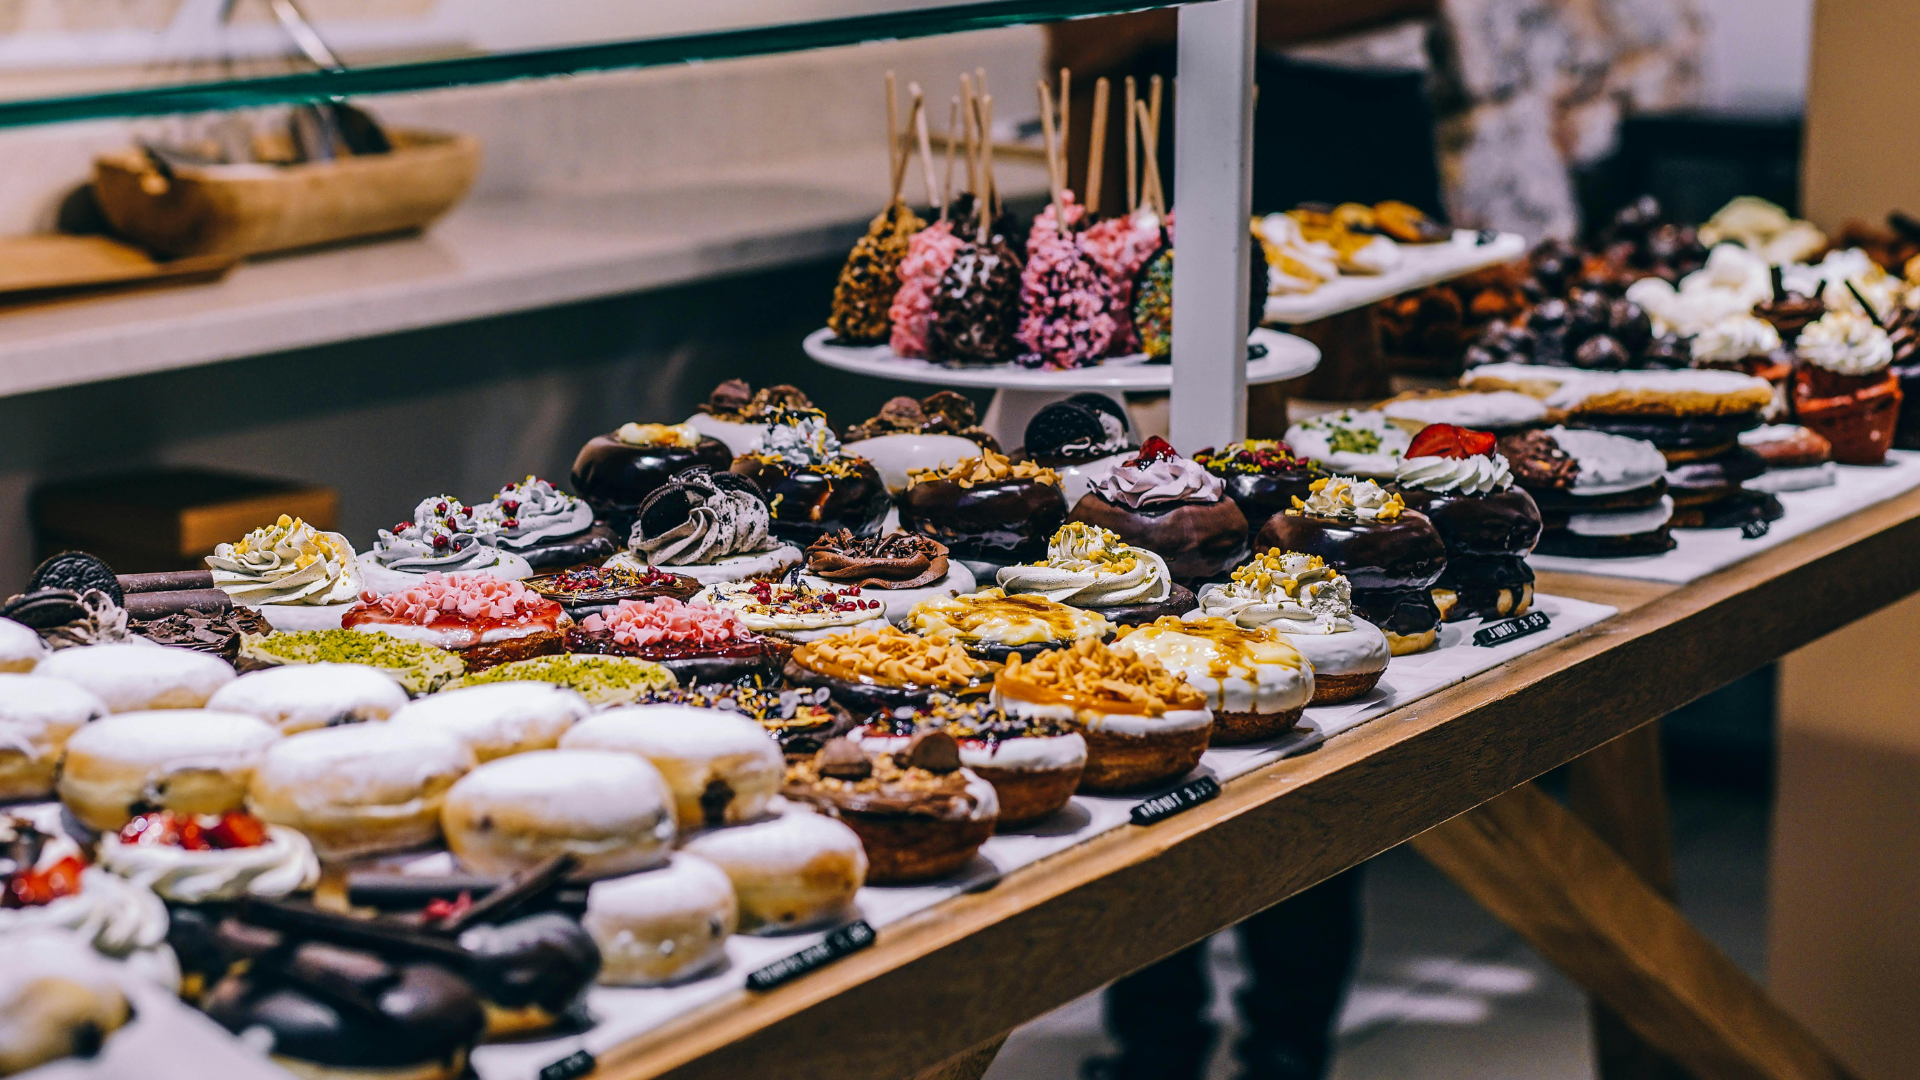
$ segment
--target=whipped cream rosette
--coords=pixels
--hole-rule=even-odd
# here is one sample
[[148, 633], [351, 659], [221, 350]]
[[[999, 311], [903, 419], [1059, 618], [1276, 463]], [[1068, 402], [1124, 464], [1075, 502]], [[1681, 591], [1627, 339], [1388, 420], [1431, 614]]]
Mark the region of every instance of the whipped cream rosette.
[[148, 888], [87, 864], [83, 849], [62, 830], [60, 803], [19, 806], [0, 813], [0, 848], [12, 856], [0, 866], [0, 889], [9, 900], [0, 910], [0, 937], [65, 929], [88, 943], [100, 954], [127, 962], [135, 972], [170, 991], [178, 991], [180, 974], [177, 961], [167, 942], [168, 916], [164, 903]]
[[801, 561], [799, 548], [782, 543], [771, 534], [771, 512], [764, 496], [754, 482], [734, 474], [695, 467], [677, 475], [642, 502], [626, 550], [606, 564], [642, 571], [651, 566], [707, 584], [779, 575]]
[[1893, 440], [1905, 394], [1891, 366], [1894, 354], [1892, 340], [1880, 323], [1856, 308], [1837, 308], [1801, 330], [1796, 348], [1801, 363], [1796, 371], [1792, 398], [1796, 419], [1831, 442], [1833, 460], [1841, 464], [1869, 465], [1882, 463]]
[[548, 481], [529, 475], [522, 481], [504, 486], [492, 500], [474, 508], [475, 514], [498, 530], [492, 540], [498, 547], [525, 557], [536, 568], [564, 566], [603, 560], [613, 554], [614, 544], [605, 532], [594, 533], [595, 511], [586, 501], [561, 490]]
[[1429, 591], [1447, 565], [1446, 549], [1433, 524], [1421, 513], [1409, 510], [1403, 496], [1370, 480], [1336, 476], [1313, 482], [1308, 498], [1296, 500], [1296, 508], [1268, 519], [1255, 540], [1256, 549], [1317, 555], [1350, 579], [1355, 610], [1386, 633], [1395, 655], [1419, 651], [1435, 643], [1441, 615]]
[[273, 898], [311, 890], [320, 878], [320, 865], [311, 844], [302, 833], [284, 826], [267, 824], [247, 814], [235, 812], [222, 815], [185, 815], [164, 811], [138, 816], [119, 831], [100, 838], [100, 866], [148, 888], [170, 902], [192, 904], [237, 900], [249, 896]]
[[1288, 642], [1310, 662], [1315, 677], [1312, 705], [1334, 705], [1361, 697], [1374, 687], [1390, 661], [1391, 651], [1382, 631], [1353, 612], [1350, 581], [1317, 556], [1271, 549], [1235, 571], [1230, 582], [1206, 587], [1199, 596], [1199, 608], [1187, 615], [1187, 620], [1223, 619], [1245, 629], [1271, 629], [1286, 635]]
[[[338, 626], [338, 614], [355, 601], [364, 586], [360, 563], [350, 542], [342, 534], [318, 531], [301, 519], [281, 515], [274, 524], [252, 531], [236, 542], [219, 544], [207, 559], [215, 586], [228, 594], [237, 605], [261, 609], [272, 625], [284, 629], [321, 629]], [[291, 610], [300, 608], [327, 609], [308, 612]]]
[[998, 585], [1009, 594], [1035, 594], [1070, 606], [1097, 610], [1111, 621], [1122, 625], [1150, 621], [1164, 614], [1178, 614], [1192, 607], [1192, 593], [1173, 582], [1165, 560], [1153, 551], [1125, 544], [1115, 532], [1081, 522], [1069, 522], [1051, 537], [1045, 560], [1003, 568], [998, 573]]
[[517, 581], [532, 575], [532, 567], [524, 557], [499, 548], [500, 525], [448, 494], [421, 500], [410, 521], [401, 522], [391, 530], [379, 530], [373, 548], [359, 557], [367, 588], [380, 596], [414, 586], [425, 573], [482, 573], [501, 580]]

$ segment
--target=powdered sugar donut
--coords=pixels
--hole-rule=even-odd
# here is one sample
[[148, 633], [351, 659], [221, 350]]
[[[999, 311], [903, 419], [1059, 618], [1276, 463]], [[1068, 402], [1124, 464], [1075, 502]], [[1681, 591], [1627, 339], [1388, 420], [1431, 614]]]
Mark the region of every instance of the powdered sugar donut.
[[393, 678], [373, 668], [354, 664], [323, 663], [280, 667], [249, 673], [221, 687], [208, 702], [208, 708], [254, 715], [275, 725], [284, 735], [349, 723], [386, 720], [407, 704], [407, 693]]
[[236, 677], [233, 667], [217, 656], [186, 649], [157, 646], [141, 641], [75, 647], [59, 650], [45, 657], [33, 670], [37, 674], [69, 681], [94, 692], [114, 713], [162, 709], [203, 708], [214, 692]]
[[116, 714], [85, 725], [69, 738], [57, 788], [60, 798], [83, 824], [100, 831], [117, 830], [132, 818], [134, 804], [145, 804], [182, 813], [211, 814], [241, 809], [254, 771], [269, 748], [281, 739], [279, 731], [253, 716], [204, 710], [165, 710]]
[[740, 907], [740, 928], [744, 931], [791, 931], [844, 921], [855, 913], [854, 897], [867, 878], [868, 860], [858, 834], [840, 820], [789, 804], [783, 813], [769, 820], [712, 830], [688, 840], [684, 850], [711, 861], [729, 876]]
[[249, 799], [253, 812], [262, 819], [306, 833], [321, 859], [336, 859], [421, 846], [438, 838], [441, 806], [449, 788], [475, 765], [472, 751], [450, 734], [421, 727], [372, 722], [311, 731], [288, 737], [269, 750], [254, 777]]
[[441, 813], [448, 845], [462, 865], [476, 873], [505, 875], [525, 870], [556, 854], [569, 853], [578, 860], [573, 876], [578, 880], [595, 880], [643, 870], [665, 862], [676, 831], [671, 795], [658, 770], [637, 755], [593, 750], [560, 749], [530, 752], [499, 759], [478, 767], [452, 787]]
[[602, 962], [599, 980], [603, 985], [654, 986], [704, 973], [724, 963], [726, 938], [734, 932], [739, 913], [729, 876], [708, 861], [678, 852], [661, 868], [594, 883], [588, 891], [587, 909], [581, 921], [600, 949]]
[[0, 802], [45, 797], [53, 792], [57, 769], [68, 739], [84, 725], [106, 715], [108, 710], [98, 697], [81, 687], [61, 680], [26, 674], [0, 673]]
[[12, 620], [0, 618], [0, 673], [23, 673], [32, 671], [48, 651], [38, 634], [31, 628]]
[[591, 713], [592, 707], [578, 692], [549, 683], [513, 682], [481, 685], [444, 691], [408, 704], [392, 717], [393, 723], [426, 727], [446, 732], [466, 743], [481, 763], [512, 754], [554, 748], [568, 729]]
[[594, 716], [573, 727], [559, 742], [563, 748], [613, 751], [638, 754], [659, 769], [673, 795], [676, 817], [684, 830], [748, 821], [761, 815], [783, 781], [785, 764], [780, 747], [762, 725], [735, 712], [671, 704], [627, 706]]

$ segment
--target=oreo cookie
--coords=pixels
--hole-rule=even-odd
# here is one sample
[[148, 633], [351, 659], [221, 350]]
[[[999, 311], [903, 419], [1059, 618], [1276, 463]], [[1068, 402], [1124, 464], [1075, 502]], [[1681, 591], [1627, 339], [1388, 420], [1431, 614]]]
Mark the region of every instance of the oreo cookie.
[[635, 518], [645, 536], [658, 536], [686, 522], [694, 509], [704, 504], [711, 493], [722, 490], [750, 493], [764, 504], [767, 500], [764, 492], [748, 477], [728, 471], [717, 471], [710, 465], [696, 465], [677, 473], [643, 500], [638, 508]]
[[79, 593], [69, 589], [36, 589], [13, 597], [0, 606], [0, 618], [5, 618], [37, 630], [46, 630], [72, 623], [84, 618], [88, 613]]
[[1025, 450], [1028, 457], [1043, 463], [1065, 459], [1090, 460], [1129, 448], [1128, 423], [1124, 410], [1111, 399], [1099, 394], [1083, 393], [1044, 406], [1029, 422], [1024, 432]]
[[96, 556], [84, 552], [66, 551], [46, 559], [34, 571], [28, 582], [27, 592], [54, 589], [65, 589], [83, 595], [90, 590], [98, 590], [108, 595], [116, 605], [124, 605], [124, 593], [112, 568]]

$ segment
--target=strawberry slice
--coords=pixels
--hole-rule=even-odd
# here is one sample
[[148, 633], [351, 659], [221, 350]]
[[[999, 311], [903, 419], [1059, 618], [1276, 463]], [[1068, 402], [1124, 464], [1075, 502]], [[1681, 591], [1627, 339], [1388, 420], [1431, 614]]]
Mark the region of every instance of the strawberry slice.
[[268, 839], [265, 823], [252, 815], [237, 811], [230, 811], [221, 815], [217, 823], [205, 829], [205, 837], [218, 849], [252, 848], [264, 844]]
[[1462, 458], [1493, 453], [1498, 439], [1492, 433], [1473, 430], [1448, 424], [1433, 424], [1424, 428], [1414, 437], [1405, 454], [1405, 458], [1426, 457]]
[[45, 905], [80, 892], [80, 881], [84, 863], [75, 856], [67, 856], [44, 868], [27, 870], [17, 874], [7, 884], [7, 907], [32, 907]]
[[1167, 440], [1158, 436], [1150, 436], [1144, 442], [1136, 457], [1126, 464], [1137, 466], [1163, 460], [1170, 460], [1178, 456], [1176, 451]]

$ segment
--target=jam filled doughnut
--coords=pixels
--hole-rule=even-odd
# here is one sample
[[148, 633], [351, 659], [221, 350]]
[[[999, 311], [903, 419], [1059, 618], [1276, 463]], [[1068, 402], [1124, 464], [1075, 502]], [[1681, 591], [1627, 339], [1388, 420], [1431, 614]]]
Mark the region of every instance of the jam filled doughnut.
[[725, 941], [736, 929], [740, 911], [729, 876], [709, 861], [688, 853], [674, 853], [663, 867], [592, 883], [582, 924], [597, 943], [603, 961], [598, 981], [613, 986], [658, 986], [703, 974], [726, 963]]
[[89, 691], [61, 680], [15, 673], [0, 673], [0, 802], [45, 798], [54, 791], [56, 776], [68, 739], [85, 725], [109, 714], [104, 704]]
[[407, 704], [407, 692], [391, 677], [364, 665], [326, 663], [281, 667], [252, 672], [222, 686], [208, 701], [207, 708], [257, 716], [289, 735], [313, 729], [362, 722], [387, 720]]
[[684, 850], [719, 867], [731, 881], [739, 904], [739, 930], [784, 932], [840, 923], [855, 913], [855, 895], [867, 878], [868, 861], [859, 835], [843, 822], [798, 806], [789, 806], [780, 815], [763, 821], [707, 831], [688, 840]]
[[0, 618], [0, 673], [30, 673], [48, 652], [36, 630], [11, 619]]
[[164, 709], [195, 709], [204, 707], [215, 691], [236, 677], [233, 667], [220, 658], [191, 650], [152, 646], [141, 641], [82, 646], [58, 650], [41, 661], [34, 673], [71, 682], [93, 692], [115, 713]]
[[577, 691], [543, 682], [509, 682], [451, 689], [412, 702], [394, 714], [392, 723], [402, 726], [412, 725], [443, 731], [465, 743], [481, 763], [509, 755], [557, 747], [564, 732], [591, 713], [591, 706]]
[[507, 874], [526, 870], [555, 855], [570, 854], [577, 860], [572, 877], [590, 881], [648, 869], [665, 861], [676, 831], [672, 795], [657, 769], [637, 755], [578, 749], [556, 749], [515, 755], [486, 763], [464, 776], [448, 791], [440, 814], [448, 846], [464, 868], [483, 874]]
[[142, 809], [157, 808], [196, 814], [217, 814], [241, 808], [262, 757], [282, 739], [280, 733], [264, 721], [240, 714], [185, 709], [117, 714], [88, 724], [69, 737], [58, 786], [59, 797], [82, 823], [98, 831], [117, 830]]
[[658, 769], [672, 794], [676, 818], [683, 832], [752, 820], [763, 815], [782, 782], [785, 764], [779, 745], [759, 723], [733, 712], [678, 705], [635, 705], [603, 712], [574, 726], [559, 742], [562, 749], [610, 751], [638, 755]]
[[324, 861], [420, 847], [440, 837], [440, 809], [449, 787], [475, 765], [473, 752], [452, 735], [414, 725], [375, 723], [324, 729], [290, 736], [270, 749], [254, 776], [250, 796], [251, 808], [262, 820], [304, 832]]

